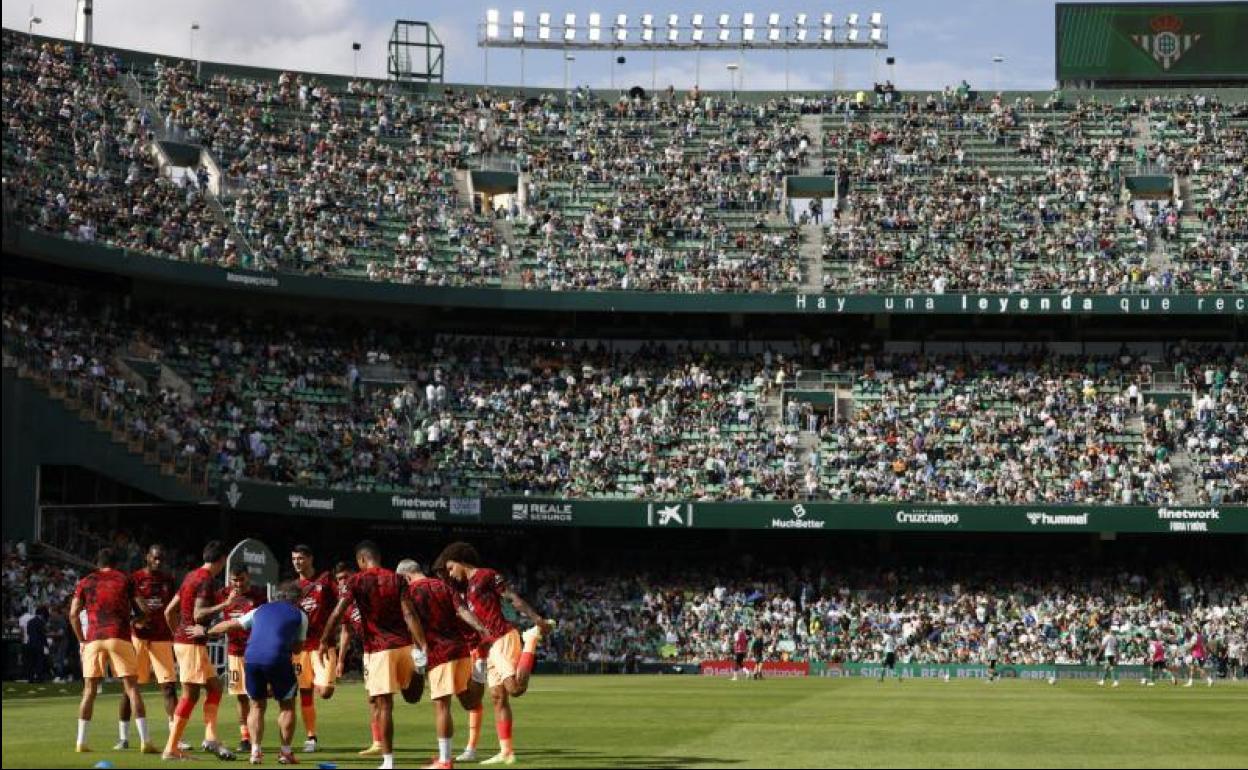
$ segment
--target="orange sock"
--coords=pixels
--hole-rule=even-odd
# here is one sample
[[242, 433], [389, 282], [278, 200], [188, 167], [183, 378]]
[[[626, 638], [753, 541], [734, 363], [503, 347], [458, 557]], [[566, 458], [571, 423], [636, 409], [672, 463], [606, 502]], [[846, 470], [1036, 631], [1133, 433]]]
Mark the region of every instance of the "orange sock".
[[373, 744], [380, 745], [382, 740], [382, 731], [379, 722], [374, 718], [370, 723]]
[[241, 739], [245, 741], [250, 741], [250, 735], [248, 727], [244, 724], [239, 724], [239, 730]]
[[316, 736], [316, 712], [313, 698], [311, 693], [301, 693], [300, 698], [301, 711], [305, 726], [307, 735], [310, 738]]
[[185, 698], [180, 698], [177, 704], [171, 726], [169, 737], [165, 749], [165, 754], [175, 754], [178, 750], [178, 744], [181, 740], [190, 721], [190, 717], [193, 712], [193, 704]]
[[205, 700], [203, 711], [205, 728], [205, 740], [209, 742], [218, 742], [217, 729], [217, 719], [221, 695], [220, 691], [208, 694]]
[[483, 717], [483, 706], [478, 705], [476, 708], [469, 710], [468, 715], [469, 733], [467, 745], [467, 749], [475, 749], [478, 743], [482, 727]]
[[513, 753], [512, 738], [512, 721], [499, 721], [496, 726], [498, 736], [500, 745], [500, 754], [508, 755]]

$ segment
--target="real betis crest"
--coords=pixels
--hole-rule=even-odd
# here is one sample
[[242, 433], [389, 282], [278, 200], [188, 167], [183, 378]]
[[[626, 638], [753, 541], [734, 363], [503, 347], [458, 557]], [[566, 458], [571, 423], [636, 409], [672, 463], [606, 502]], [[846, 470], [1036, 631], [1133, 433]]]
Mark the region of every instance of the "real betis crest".
[[1201, 34], [1180, 34], [1183, 24], [1177, 16], [1167, 14], [1153, 18], [1150, 23], [1152, 34], [1131, 35], [1134, 42], [1150, 55], [1167, 71], [1175, 63], [1200, 40]]

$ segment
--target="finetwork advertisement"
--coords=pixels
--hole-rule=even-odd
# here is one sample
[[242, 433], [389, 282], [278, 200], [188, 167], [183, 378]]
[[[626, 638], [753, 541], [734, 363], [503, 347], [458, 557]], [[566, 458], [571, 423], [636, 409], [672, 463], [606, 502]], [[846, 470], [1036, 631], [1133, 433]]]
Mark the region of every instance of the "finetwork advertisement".
[[[1016, 665], [1005, 664], [997, 666], [1001, 677], [1029, 680], [1046, 681], [1050, 679], [1099, 679], [1103, 673], [1103, 667], [1092, 665], [1064, 664], [1038, 665]], [[990, 674], [986, 665], [973, 663], [951, 664], [925, 664], [897, 663], [896, 674], [902, 678], [951, 679], [985, 679]], [[885, 670], [880, 663], [841, 663], [817, 661], [810, 664], [810, 675], [817, 677], [849, 677], [878, 678], [882, 672], [891, 677], [894, 672]], [[1148, 667], [1141, 665], [1122, 665], [1117, 668], [1119, 677], [1124, 680], [1148, 676]]]

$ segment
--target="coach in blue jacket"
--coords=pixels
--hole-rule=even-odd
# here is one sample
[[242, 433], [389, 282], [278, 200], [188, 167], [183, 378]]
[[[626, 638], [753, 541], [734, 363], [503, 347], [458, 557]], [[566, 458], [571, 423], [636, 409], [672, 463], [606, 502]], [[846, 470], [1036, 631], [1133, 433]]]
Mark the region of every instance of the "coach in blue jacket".
[[281, 743], [279, 764], [295, 764], [292, 746], [295, 723], [294, 700], [297, 693], [297, 679], [292, 661], [292, 653], [300, 649], [307, 632], [308, 618], [296, 604], [298, 593], [289, 585], [285, 585], [278, 590], [277, 601], [259, 606], [237, 619], [220, 622], [205, 632], [212, 637], [236, 630], [248, 631], [249, 635], [244, 658], [245, 689], [251, 702], [247, 725], [252, 737], [252, 762], [258, 764], [261, 759], [266, 699], [271, 696], [277, 699], [279, 706], [278, 724]]

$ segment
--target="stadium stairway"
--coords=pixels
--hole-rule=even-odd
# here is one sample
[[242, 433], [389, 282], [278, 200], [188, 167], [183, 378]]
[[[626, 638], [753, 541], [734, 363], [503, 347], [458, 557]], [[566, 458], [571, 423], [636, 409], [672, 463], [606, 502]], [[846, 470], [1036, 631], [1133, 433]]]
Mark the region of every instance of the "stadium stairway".
[[7, 363], [4, 367], [4, 394], [7, 415], [29, 424], [24, 433], [37, 439], [18, 448], [17, 457], [9, 458], [21, 471], [20, 476], [34, 478], [34, 469], [41, 465], [78, 465], [162, 500], [173, 502], [203, 502], [213, 497], [205, 479], [195, 479], [187, 472], [179, 472], [179, 460], [170, 454], [133, 439], [66, 388], [24, 368]]

